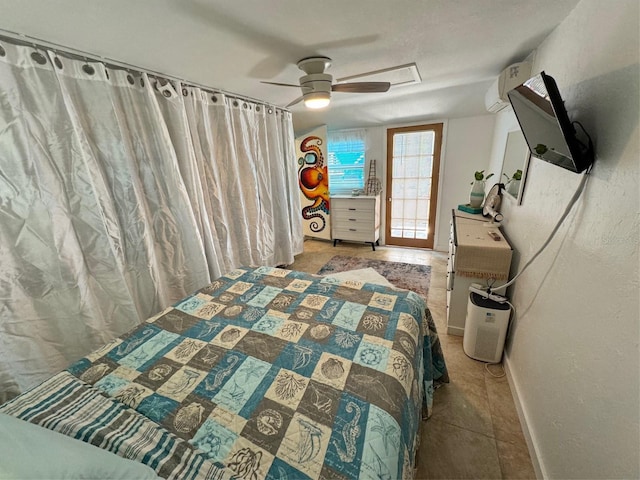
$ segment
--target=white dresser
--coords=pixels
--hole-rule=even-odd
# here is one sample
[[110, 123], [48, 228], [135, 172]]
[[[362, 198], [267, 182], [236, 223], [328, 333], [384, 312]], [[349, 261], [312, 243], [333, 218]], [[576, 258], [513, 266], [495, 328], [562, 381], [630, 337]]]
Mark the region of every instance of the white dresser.
[[338, 241], [350, 241], [371, 243], [373, 251], [378, 243], [380, 235], [380, 195], [374, 196], [338, 196], [331, 196], [331, 231], [335, 246]]
[[[494, 281], [496, 286], [506, 283], [509, 275], [512, 256], [512, 248], [502, 234], [498, 226], [490, 225], [485, 218], [480, 215], [471, 215], [453, 210], [452, 215], [447, 272], [447, 334], [463, 336], [464, 332], [469, 292], [469, 286], [473, 283], [479, 283], [485, 285]], [[497, 293], [504, 294], [504, 290], [497, 290]]]

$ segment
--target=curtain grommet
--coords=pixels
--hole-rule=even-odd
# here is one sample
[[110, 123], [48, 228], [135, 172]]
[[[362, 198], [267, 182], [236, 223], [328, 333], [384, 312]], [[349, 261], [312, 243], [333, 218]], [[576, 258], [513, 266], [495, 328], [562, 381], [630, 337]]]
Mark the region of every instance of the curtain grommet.
[[38, 51], [33, 51], [30, 56], [37, 63], [41, 65], [45, 65], [47, 62], [46, 57]]

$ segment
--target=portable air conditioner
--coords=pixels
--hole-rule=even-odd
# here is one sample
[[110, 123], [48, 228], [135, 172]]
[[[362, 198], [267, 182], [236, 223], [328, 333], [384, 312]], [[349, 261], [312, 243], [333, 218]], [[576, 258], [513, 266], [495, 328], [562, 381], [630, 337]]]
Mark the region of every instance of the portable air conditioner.
[[510, 105], [507, 95], [507, 92], [520, 85], [529, 79], [531, 71], [531, 64], [527, 62], [519, 62], [511, 65], [502, 71], [494, 83], [490, 87], [485, 96], [485, 105], [488, 112], [496, 113]]
[[500, 303], [487, 299], [476, 293], [470, 291], [463, 340], [463, 349], [466, 355], [474, 359], [490, 363], [497, 363], [501, 361], [510, 315], [510, 306], [506, 303]]

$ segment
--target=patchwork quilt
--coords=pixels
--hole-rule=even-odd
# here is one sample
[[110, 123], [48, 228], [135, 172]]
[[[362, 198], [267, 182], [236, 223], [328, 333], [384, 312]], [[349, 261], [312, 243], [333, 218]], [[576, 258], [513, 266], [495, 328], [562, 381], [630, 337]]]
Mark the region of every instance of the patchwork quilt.
[[343, 281], [282, 269], [262, 267], [233, 271], [78, 362], [46, 383], [0, 407], [3, 411], [148, 464], [165, 478], [320, 479], [389, 479], [413, 477], [418, 427], [423, 414], [431, 408], [434, 383], [448, 378], [435, 327], [424, 300], [413, 292], [353, 281]]

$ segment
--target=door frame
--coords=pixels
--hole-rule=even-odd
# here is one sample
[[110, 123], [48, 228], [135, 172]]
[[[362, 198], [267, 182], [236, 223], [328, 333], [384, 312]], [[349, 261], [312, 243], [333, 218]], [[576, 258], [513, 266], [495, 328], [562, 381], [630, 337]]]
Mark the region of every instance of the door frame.
[[[436, 221], [440, 165], [442, 145], [443, 127], [444, 123], [433, 123], [391, 128], [386, 128], [386, 148], [387, 150], [385, 168], [386, 168], [385, 203], [385, 245], [433, 249], [435, 240]], [[428, 226], [430, 234], [426, 240], [408, 239], [399, 239], [396, 237], [391, 237], [391, 196], [392, 188], [393, 166], [391, 161], [393, 157], [393, 134], [419, 131], [430, 130], [435, 132], [433, 157], [432, 166], [432, 177], [429, 208], [429, 221]]]

